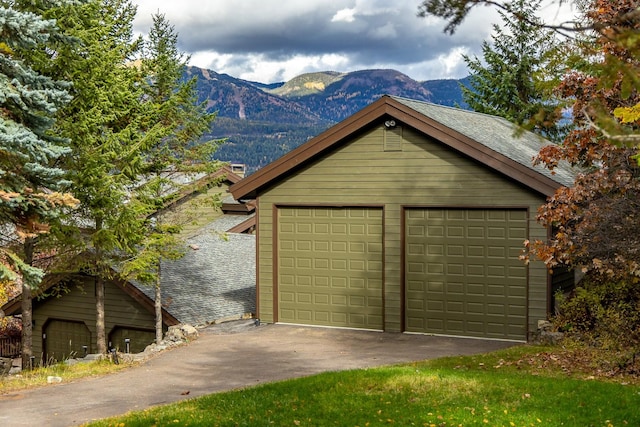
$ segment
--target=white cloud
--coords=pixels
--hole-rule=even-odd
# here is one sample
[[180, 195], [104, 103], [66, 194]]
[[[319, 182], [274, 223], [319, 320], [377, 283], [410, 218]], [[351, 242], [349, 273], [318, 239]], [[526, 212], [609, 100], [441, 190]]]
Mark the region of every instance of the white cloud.
[[355, 16], [356, 9], [352, 8], [345, 8], [347, 9], [342, 9], [336, 12], [334, 16], [332, 17], [331, 22], [345, 22], [349, 23], [354, 21], [355, 19], [354, 14]]
[[[416, 17], [419, 0], [397, 0], [392, 3], [386, 0], [245, 0], [238, 2], [187, 0], [132, 0], [139, 7], [134, 29], [141, 34], [149, 30], [152, 13], [163, 12], [179, 34], [179, 48], [191, 56], [191, 64], [237, 77], [266, 83], [285, 80], [304, 72], [333, 70], [342, 72], [375, 68], [392, 68], [402, 72], [417, 80], [465, 77], [467, 72], [460, 53], [479, 54], [482, 41], [489, 39], [491, 24], [500, 22], [494, 8], [476, 7], [453, 36], [443, 34], [444, 23], [441, 19]], [[548, 15], [553, 9], [549, 7], [544, 10]]]

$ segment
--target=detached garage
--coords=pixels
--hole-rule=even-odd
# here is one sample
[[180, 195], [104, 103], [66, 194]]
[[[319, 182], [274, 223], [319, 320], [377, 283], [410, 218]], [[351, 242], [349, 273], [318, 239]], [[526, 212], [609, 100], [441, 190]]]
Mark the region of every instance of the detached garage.
[[540, 261], [526, 265], [519, 260], [525, 240], [546, 239], [547, 231], [534, 221], [537, 208], [559, 187], [573, 183], [572, 171], [562, 167], [553, 174], [541, 167], [533, 167], [532, 159], [547, 141], [529, 132], [519, 132], [512, 124], [502, 118], [396, 97], [386, 96], [230, 188], [236, 199], [257, 199], [257, 262], [258, 316], [262, 321], [526, 341], [539, 320], [546, 319], [551, 304], [554, 282]]

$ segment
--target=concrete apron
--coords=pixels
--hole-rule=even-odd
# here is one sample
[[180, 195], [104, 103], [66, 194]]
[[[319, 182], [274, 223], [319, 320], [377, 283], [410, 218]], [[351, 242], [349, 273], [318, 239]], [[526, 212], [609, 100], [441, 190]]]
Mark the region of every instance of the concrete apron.
[[314, 374], [322, 372], [379, 366], [448, 356], [478, 354], [508, 347], [517, 343], [501, 341], [309, 327], [281, 324], [256, 326], [249, 320], [216, 325], [201, 330], [199, 338], [192, 343], [161, 353], [142, 364], [108, 376], [65, 382], [36, 389], [0, 395], [0, 423], [3, 427], [45, 425], [54, 427], [77, 425], [98, 419], [212, 393], [251, 386], [258, 384]]

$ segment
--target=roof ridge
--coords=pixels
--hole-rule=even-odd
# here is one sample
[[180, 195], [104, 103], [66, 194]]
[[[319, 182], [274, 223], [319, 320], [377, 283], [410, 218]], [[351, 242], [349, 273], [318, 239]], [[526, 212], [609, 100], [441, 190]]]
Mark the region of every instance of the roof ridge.
[[[393, 95], [386, 95], [392, 98], [394, 98], [400, 102], [404, 101], [408, 101], [410, 103], [418, 103], [427, 105], [435, 107], [444, 110], [451, 110], [463, 113], [469, 114], [478, 115], [506, 122], [508, 124], [513, 127], [519, 126], [503, 117], [487, 113], [480, 112], [457, 107], [438, 104], [428, 101], [423, 101], [399, 96]], [[544, 139], [541, 135], [540, 137]]]

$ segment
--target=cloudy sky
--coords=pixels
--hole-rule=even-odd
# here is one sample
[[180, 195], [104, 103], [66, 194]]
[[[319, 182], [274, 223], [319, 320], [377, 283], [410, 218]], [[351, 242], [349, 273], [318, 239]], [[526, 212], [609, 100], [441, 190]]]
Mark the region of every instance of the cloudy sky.
[[[139, 7], [134, 27], [136, 32], [145, 34], [150, 26], [152, 14], [159, 12], [165, 15], [179, 35], [179, 48], [191, 56], [190, 64], [243, 79], [268, 83], [288, 80], [302, 73], [320, 71], [335, 71], [346, 72], [364, 69], [391, 68], [402, 72], [417, 80], [465, 77], [468, 73], [461, 55], [479, 55], [481, 42], [490, 38], [491, 23], [501, 23], [497, 13], [489, 7], [476, 8], [453, 36], [443, 34], [444, 22], [433, 18], [420, 18], [416, 16], [420, 0], [267, 0], [131, 0]], [[558, 5], [544, 6], [540, 13], [553, 17], [558, 13]]]

